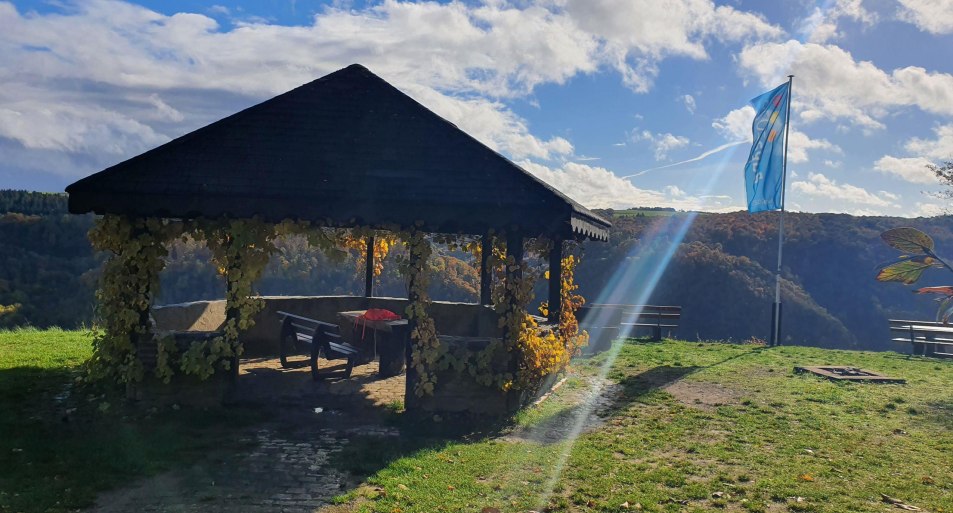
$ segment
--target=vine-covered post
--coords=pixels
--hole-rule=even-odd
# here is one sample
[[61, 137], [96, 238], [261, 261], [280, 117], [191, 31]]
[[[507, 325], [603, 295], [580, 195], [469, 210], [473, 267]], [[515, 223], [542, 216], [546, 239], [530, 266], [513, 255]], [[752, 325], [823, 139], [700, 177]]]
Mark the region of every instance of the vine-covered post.
[[[404, 237], [408, 250], [405, 273], [408, 277], [408, 296], [409, 302], [406, 313], [409, 323], [411, 344], [408, 367], [407, 392], [406, 396], [409, 402], [413, 398], [433, 394], [436, 383], [435, 368], [440, 356], [440, 345], [433, 319], [429, 315], [428, 308], [431, 302], [428, 292], [429, 281], [428, 260], [432, 252], [432, 247], [424, 232], [413, 227]], [[410, 391], [412, 381], [416, 382]]]
[[506, 242], [506, 258], [504, 278], [505, 284], [504, 315], [510, 319], [504, 324], [503, 339], [507, 341], [507, 347], [516, 347], [515, 341], [521, 329], [524, 314], [522, 300], [520, 296], [520, 289], [522, 285], [523, 271], [522, 263], [524, 252], [522, 234], [514, 231], [507, 233]]
[[524, 254], [523, 239], [522, 233], [512, 232], [507, 235], [507, 244], [506, 249], [508, 257], [513, 257], [514, 265], [507, 265], [507, 277], [519, 280], [522, 276], [522, 262]]
[[375, 239], [374, 235], [368, 235], [366, 239], [365, 276], [365, 297], [369, 298], [373, 296], [373, 281], [375, 273], [375, 263], [374, 259], [375, 245]]
[[134, 384], [143, 379], [143, 362], [139, 351], [152, 339], [149, 318], [153, 298], [158, 289], [159, 277], [167, 251], [164, 243], [169, 231], [160, 219], [152, 218], [133, 218], [117, 215], [106, 215], [99, 219], [88, 235], [95, 249], [112, 253], [104, 268], [100, 287], [97, 293], [97, 310], [101, 328], [93, 341], [93, 354], [89, 363], [89, 370], [92, 378], [112, 378], [127, 385], [127, 392], [134, 393]]
[[217, 366], [230, 372], [233, 377], [237, 375], [237, 362], [244, 349], [238, 335], [256, 324], [252, 317], [264, 307], [264, 301], [254, 295], [253, 286], [263, 273], [271, 254], [275, 252], [274, 240], [278, 232], [275, 226], [254, 219], [238, 219], [200, 220], [199, 227], [213, 258], [226, 280], [226, 319], [222, 329], [223, 334], [210, 340], [193, 344], [182, 356], [181, 362], [182, 370], [188, 374], [194, 374], [203, 380], [214, 374]]
[[493, 236], [489, 233], [485, 233], [481, 238], [480, 273], [480, 305], [492, 305], [492, 299], [491, 294], [492, 290], [492, 270], [489, 264], [492, 255], [493, 247]]
[[562, 254], [563, 244], [561, 239], [554, 239], [552, 247], [549, 252], [549, 284], [548, 319], [550, 323], [559, 323], [562, 304], [562, 294], [561, 290], [562, 284]]

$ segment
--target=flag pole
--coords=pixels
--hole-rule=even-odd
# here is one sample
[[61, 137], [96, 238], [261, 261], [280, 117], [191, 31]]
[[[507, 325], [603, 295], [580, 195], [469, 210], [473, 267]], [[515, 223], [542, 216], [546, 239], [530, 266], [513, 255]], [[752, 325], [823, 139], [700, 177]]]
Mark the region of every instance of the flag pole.
[[772, 317], [771, 346], [775, 346], [780, 345], [781, 323], [781, 285], [782, 257], [784, 230], [785, 197], [786, 189], [786, 176], [787, 158], [789, 138], [790, 116], [790, 110], [792, 98], [793, 79], [794, 75], [788, 75], [788, 96], [786, 109], [785, 128], [784, 151], [782, 170], [781, 197], [781, 204], [779, 226], [778, 253], [778, 261], [776, 273], [775, 301], [773, 306]]

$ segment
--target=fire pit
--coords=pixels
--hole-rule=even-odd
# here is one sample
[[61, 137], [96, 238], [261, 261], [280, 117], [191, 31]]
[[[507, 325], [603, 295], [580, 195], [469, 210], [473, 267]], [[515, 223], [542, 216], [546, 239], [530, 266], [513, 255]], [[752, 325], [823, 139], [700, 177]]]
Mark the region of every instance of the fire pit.
[[841, 366], [811, 366], [809, 367], [795, 367], [795, 373], [803, 373], [807, 372], [835, 381], [842, 381], [865, 382], [895, 384], [903, 384], [907, 381], [903, 379], [889, 377], [873, 371], [861, 369], [855, 367]]

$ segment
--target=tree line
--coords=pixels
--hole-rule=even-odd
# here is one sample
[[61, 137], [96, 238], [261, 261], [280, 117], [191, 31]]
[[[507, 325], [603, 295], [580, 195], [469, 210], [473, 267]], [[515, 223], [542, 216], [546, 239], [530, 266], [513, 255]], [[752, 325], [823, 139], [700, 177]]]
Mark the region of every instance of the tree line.
[[[777, 246], [777, 213], [702, 214], [677, 212], [664, 216], [617, 216], [611, 211], [599, 212], [613, 221], [609, 243], [586, 242], [576, 275], [582, 295], [590, 302], [670, 304], [683, 306], [682, 322], [675, 335], [687, 339], [733, 339], [768, 338]], [[878, 237], [886, 229], [910, 225], [927, 232], [941, 247], [953, 247], [953, 219], [949, 216], [916, 219], [787, 213], [783, 285], [784, 319], [782, 330], [787, 343], [849, 348], [890, 349], [887, 318], [929, 319], [935, 309], [931, 301], [898, 284], [881, 284], [872, 279], [878, 264], [894, 256]], [[0, 329], [24, 325], [73, 328], [94, 322], [94, 294], [103, 257], [93, 253], [86, 236], [94, 217], [66, 214], [66, 195], [0, 190]], [[304, 295], [363, 294], [364, 276], [356, 252], [335, 263], [301, 237], [288, 237], [278, 242], [280, 252], [273, 257], [256, 290], [265, 295]], [[174, 242], [161, 282], [159, 304], [222, 298], [225, 287], [204, 246], [188, 240]], [[430, 263], [433, 279], [431, 295], [436, 300], [476, 302], [479, 295], [479, 275], [471, 255], [438, 247]], [[375, 279], [375, 295], [405, 297], [406, 285], [393, 259], [399, 257], [399, 247], [388, 256], [382, 274]], [[536, 296], [545, 297], [545, 283], [541, 283]]]

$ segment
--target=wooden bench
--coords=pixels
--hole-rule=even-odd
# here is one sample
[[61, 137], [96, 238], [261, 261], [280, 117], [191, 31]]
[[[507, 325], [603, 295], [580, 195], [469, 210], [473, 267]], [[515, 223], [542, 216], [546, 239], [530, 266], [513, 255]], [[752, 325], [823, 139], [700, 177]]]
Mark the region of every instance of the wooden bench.
[[927, 321], [895, 320], [889, 320], [891, 332], [895, 335], [892, 341], [900, 343], [910, 343], [912, 347], [912, 354], [945, 358], [953, 358], [953, 325]]
[[680, 318], [681, 306], [635, 305], [624, 310], [622, 326], [630, 326], [636, 328], [650, 328], [652, 332], [652, 339], [657, 341], [662, 339], [663, 329], [669, 337], [672, 331], [677, 328]]
[[604, 308], [611, 307], [622, 309], [620, 326], [627, 326], [634, 329], [643, 328], [651, 329], [653, 341], [662, 340], [663, 330], [670, 335], [671, 331], [678, 327], [678, 323], [680, 319], [681, 306], [637, 305], [611, 304], [593, 304], [592, 307]]
[[[279, 311], [281, 318], [280, 359], [282, 367], [292, 368], [310, 364], [313, 379], [317, 380], [337, 375], [339, 372], [319, 372], [318, 359], [323, 356], [326, 360], [347, 360], [346, 370], [340, 372], [344, 378], [350, 377], [353, 368], [360, 356], [360, 349], [343, 341], [338, 325], [332, 324], [285, 312]], [[304, 354], [309, 358], [305, 361], [292, 361], [290, 357]]]

